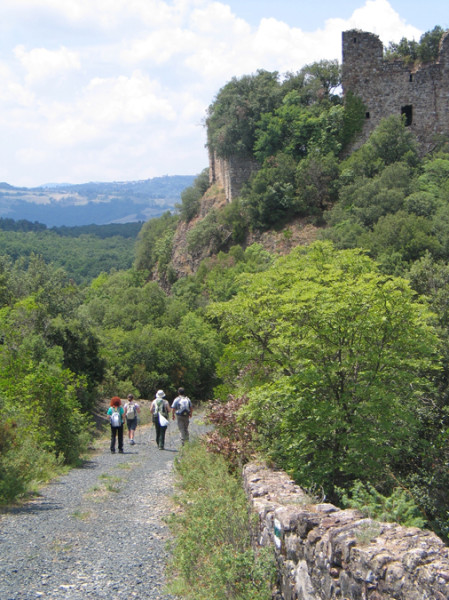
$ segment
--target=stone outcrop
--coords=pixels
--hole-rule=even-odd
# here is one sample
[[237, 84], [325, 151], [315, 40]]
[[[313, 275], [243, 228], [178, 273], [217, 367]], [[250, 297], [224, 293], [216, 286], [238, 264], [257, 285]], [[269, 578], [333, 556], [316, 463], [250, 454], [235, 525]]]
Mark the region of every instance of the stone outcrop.
[[238, 196], [243, 186], [249, 179], [260, 167], [259, 163], [254, 159], [250, 157], [231, 156], [226, 158], [218, 157], [216, 153], [209, 151], [209, 180], [211, 185], [216, 184], [224, 189], [227, 202], [229, 203]]
[[213, 185], [207, 191], [201, 200], [199, 212], [195, 218], [188, 222], [181, 221], [176, 229], [173, 241], [173, 250], [171, 262], [178, 278], [195, 273], [202, 260], [213, 255], [216, 249], [207, 246], [203, 247], [195, 254], [191, 254], [188, 249], [188, 233], [213, 210], [219, 211], [226, 205], [226, 201], [223, 188]]
[[363, 144], [370, 134], [383, 118], [393, 115], [405, 115], [406, 123], [416, 135], [421, 150], [423, 154], [432, 150], [438, 137], [449, 133], [449, 33], [445, 33], [441, 39], [438, 57], [434, 63], [416, 65], [402, 60], [385, 60], [383, 54], [383, 45], [379, 38], [374, 34], [357, 30], [343, 32], [342, 80], [343, 96], [350, 91], [362, 99], [366, 108], [364, 127], [353, 149]]
[[277, 558], [279, 577], [279, 599], [289, 600], [447, 600], [449, 596], [449, 550], [437, 536], [428, 531], [402, 527], [396, 524], [376, 522], [366, 518], [357, 510], [341, 510], [329, 503], [312, 504], [310, 499], [284, 472], [268, 469], [265, 465], [252, 463], [244, 468], [245, 487], [253, 509], [259, 516], [258, 543], [263, 546], [273, 546]]

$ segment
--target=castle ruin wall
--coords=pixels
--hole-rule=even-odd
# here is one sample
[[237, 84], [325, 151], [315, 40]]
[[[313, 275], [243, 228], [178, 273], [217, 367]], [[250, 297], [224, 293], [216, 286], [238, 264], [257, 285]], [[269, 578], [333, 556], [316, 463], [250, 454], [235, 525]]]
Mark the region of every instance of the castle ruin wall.
[[243, 186], [260, 167], [259, 163], [254, 159], [250, 157], [231, 156], [224, 158], [218, 156], [215, 152], [209, 151], [209, 180], [211, 185], [216, 184], [224, 189], [227, 202], [229, 203], [239, 195]]
[[449, 33], [444, 34], [440, 44], [440, 49], [437, 61], [433, 63], [420, 65], [416, 67], [401, 60], [390, 61], [383, 58], [383, 45], [377, 36], [371, 33], [354, 30], [343, 32], [342, 88], [344, 97], [349, 91], [361, 98], [366, 108], [366, 116], [363, 131], [352, 150], [362, 145], [384, 117], [405, 114], [407, 124], [416, 135], [422, 154], [431, 150], [440, 136], [449, 135]]

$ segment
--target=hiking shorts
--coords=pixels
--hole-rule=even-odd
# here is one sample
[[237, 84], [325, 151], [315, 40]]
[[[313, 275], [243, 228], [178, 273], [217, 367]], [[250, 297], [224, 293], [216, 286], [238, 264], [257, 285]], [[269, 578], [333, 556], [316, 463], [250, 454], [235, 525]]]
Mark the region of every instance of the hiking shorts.
[[137, 417], [133, 418], [135, 419], [127, 419], [127, 426], [128, 430], [136, 430], [137, 424]]

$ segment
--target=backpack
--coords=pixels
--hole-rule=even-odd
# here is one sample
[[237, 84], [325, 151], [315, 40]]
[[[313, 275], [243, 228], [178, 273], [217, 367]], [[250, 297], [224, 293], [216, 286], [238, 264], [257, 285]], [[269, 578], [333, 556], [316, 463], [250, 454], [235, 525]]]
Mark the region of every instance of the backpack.
[[183, 396], [179, 398], [178, 409], [175, 414], [182, 415], [188, 415], [190, 412], [191, 406], [189, 398], [185, 396]]
[[163, 399], [157, 399], [154, 406], [154, 416], [156, 417], [158, 413], [162, 414], [165, 412], [166, 414], [166, 412]]
[[120, 427], [121, 425], [121, 419], [120, 412], [117, 410], [112, 413], [110, 422], [112, 427]]
[[132, 420], [136, 417], [136, 406], [133, 404], [128, 404], [127, 411], [126, 415], [127, 419]]

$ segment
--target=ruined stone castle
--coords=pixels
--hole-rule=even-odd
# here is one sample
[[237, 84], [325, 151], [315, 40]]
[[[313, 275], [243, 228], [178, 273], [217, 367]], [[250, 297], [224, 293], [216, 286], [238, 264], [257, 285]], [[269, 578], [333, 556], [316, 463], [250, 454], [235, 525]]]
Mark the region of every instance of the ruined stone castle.
[[449, 134], [449, 31], [444, 34], [440, 43], [439, 54], [435, 62], [420, 65], [408, 64], [402, 60], [385, 60], [383, 54], [383, 45], [379, 38], [374, 34], [357, 30], [343, 31], [342, 87], [344, 96], [350, 91], [361, 98], [366, 108], [365, 121], [363, 131], [356, 144], [360, 146], [383, 118], [393, 115], [405, 115], [406, 124], [415, 134], [423, 153], [430, 151], [440, 136]]
[[[422, 153], [426, 153], [433, 149], [438, 138], [444, 135], [449, 135], [449, 32], [445, 33], [441, 39], [438, 59], [433, 63], [416, 65], [402, 60], [385, 60], [382, 43], [377, 35], [357, 30], [351, 30], [342, 33], [342, 82], [343, 96], [350, 91], [361, 98], [366, 108], [365, 119], [363, 130], [351, 150], [361, 146], [384, 117], [404, 114], [406, 122], [416, 136]], [[260, 166], [254, 159], [237, 157], [221, 158], [211, 151], [209, 158], [210, 184], [216, 183], [225, 190], [226, 200], [229, 202], [239, 194], [243, 185]]]

